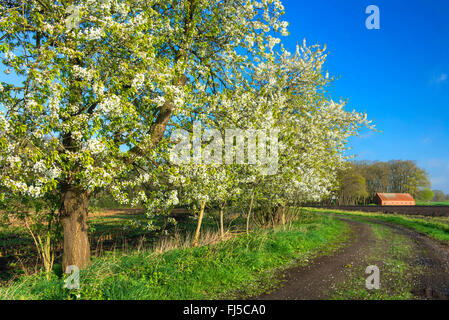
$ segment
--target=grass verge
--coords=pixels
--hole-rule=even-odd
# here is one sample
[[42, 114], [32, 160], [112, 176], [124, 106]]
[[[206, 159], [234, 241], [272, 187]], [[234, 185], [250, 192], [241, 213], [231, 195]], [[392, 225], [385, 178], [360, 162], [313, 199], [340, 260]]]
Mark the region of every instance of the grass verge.
[[286, 229], [257, 230], [248, 235], [238, 236], [217, 244], [193, 248], [174, 249], [163, 253], [148, 252], [144, 251], [126, 254], [105, 253], [103, 257], [95, 258], [91, 267], [80, 272], [80, 289], [70, 291], [64, 288], [64, 275], [54, 273], [49, 281], [41, 274], [25, 276], [14, 282], [0, 288], [0, 299], [188, 299], [213, 299], [222, 298], [227, 299], [247, 297], [259, 294], [276, 285], [279, 271], [294, 264], [306, 264], [308, 260], [320, 254], [329, 254], [341, 247], [350, 235], [350, 229], [347, 224], [331, 217], [318, 215], [304, 210], [299, 219], [295, 221]]
[[429, 206], [449, 206], [449, 201], [440, 201], [432, 202], [420, 201], [416, 201], [416, 205]]

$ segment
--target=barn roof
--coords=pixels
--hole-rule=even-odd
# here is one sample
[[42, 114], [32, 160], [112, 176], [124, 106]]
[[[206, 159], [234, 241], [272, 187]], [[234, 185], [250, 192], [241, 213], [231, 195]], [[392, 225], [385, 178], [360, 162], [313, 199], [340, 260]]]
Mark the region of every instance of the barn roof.
[[387, 201], [414, 201], [414, 198], [408, 193], [377, 193], [378, 197], [382, 200]]

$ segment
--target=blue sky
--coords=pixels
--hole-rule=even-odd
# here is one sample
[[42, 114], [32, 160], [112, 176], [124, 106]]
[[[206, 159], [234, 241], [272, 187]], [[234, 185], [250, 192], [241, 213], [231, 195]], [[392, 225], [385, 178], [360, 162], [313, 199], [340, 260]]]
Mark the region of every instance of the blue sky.
[[[308, 44], [327, 44], [329, 55], [325, 68], [333, 75], [341, 77], [331, 86], [330, 93], [334, 100], [341, 98], [348, 99], [348, 108], [360, 111], [366, 111], [381, 132], [363, 132], [361, 137], [351, 139], [352, 151], [361, 160], [377, 160], [386, 161], [392, 159], [414, 160], [429, 172], [433, 188], [442, 190], [449, 194], [449, 1], [445, 0], [418, 1], [380, 0], [365, 1], [357, 0], [317, 0], [311, 1], [283, 0], [286, 13], [284, 17], [290, 24], [289, 29], [290, 35], [283, 40], [287, 48], [294, 52], [296, 44], [306, 38]], [[368, 30], [365, 26], [365, 21], [368, 16], [365, 12], [367, 5], [377, 5], [380, 10], [380, 30]]]

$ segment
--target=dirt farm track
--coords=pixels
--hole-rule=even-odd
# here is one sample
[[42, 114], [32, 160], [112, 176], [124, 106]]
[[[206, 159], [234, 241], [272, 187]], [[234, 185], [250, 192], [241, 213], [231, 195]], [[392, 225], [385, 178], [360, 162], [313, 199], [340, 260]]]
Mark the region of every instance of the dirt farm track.
[[433, 217], [449, 216], [449, 206], [313, 206], [316, 207], [328, 209], [343, 210], [355, 211], [372, 212], [395, 213], [407, 215], [435, 216]]

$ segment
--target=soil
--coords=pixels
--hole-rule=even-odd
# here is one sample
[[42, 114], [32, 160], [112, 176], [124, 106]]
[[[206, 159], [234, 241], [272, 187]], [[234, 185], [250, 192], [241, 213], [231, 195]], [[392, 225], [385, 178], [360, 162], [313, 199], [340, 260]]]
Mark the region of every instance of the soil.
[[[354, 236], [349, 245], [331, 256], [324, 256], [317, 258], [310, 264], [304, 267], [294, 267], [285, 271], [282, 286], [273, 291], [251, 298], [258, 300], [313, 300], [328, 299], [336, 285], [344, 281], [348, 274], [347, 269], [363, 265], [366, 255], [375, 245], [376, 239], [369, 224], [364, 222], [354, 221], [345, 218], [337, 217], [348, 223], [354, 231]], [[412, 294], [417, 299], [449, 299], [449, 247], [414, 231], [403, 227], [372, 219], [372, 222], [381, 224], [410, 239], [414, 246], [414, 261], [410, 262], [423, 266], [427, 271], [420, 275], [413, 284]]]

